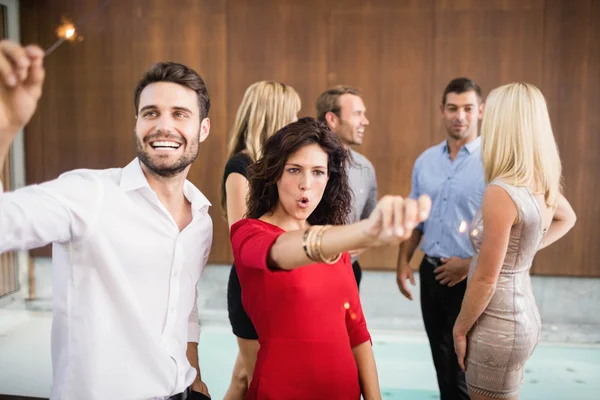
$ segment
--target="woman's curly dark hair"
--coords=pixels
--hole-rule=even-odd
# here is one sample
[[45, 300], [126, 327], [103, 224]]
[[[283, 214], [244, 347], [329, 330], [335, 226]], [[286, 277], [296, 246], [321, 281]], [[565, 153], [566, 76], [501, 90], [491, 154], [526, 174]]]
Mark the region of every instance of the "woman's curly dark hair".
[[349, 186], [346, 166], [349, 159], [349, 154], [340, 141], [330, 130], [327, 125], [309, 117], [301, 119], [282, 128], [268, 139], [263, 149], [263, 155], [257, 162], [249, 167], [249, 192], [247, 204], [248, 208], [247, 217], [256, 219], [275, 209], [279, 200], [277, 182], [281, 177], [286, 163], [290, 156], [304, 146], [315, 144], [319, 145], [328, 155], [328, 174], [329, 178], [321, 200], [309, 217], [308, 222], [312, 225], [339, 225], [347, 223], [351, 208], [352, 193]]

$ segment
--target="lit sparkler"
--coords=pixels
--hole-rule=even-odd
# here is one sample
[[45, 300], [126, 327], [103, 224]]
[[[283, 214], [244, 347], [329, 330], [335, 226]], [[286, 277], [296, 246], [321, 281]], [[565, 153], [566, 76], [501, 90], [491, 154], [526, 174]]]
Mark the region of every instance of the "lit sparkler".
[[56, 32], [59, 39], [51, 46], [44, 52], [45, 56], [47, 56], [53, 52], [63, 43], [68, 40], [72, 41], [78, 36], [75, 36], [76, 30], [74, 26], [69, 20], [63, 19], [63, 24], [57, 28]]
[[56, 50], [58, 47], [66, 41], [73, 41], [77, 39], [81, 40], [83, 38], [76, 35], [76, 27], [80, 27], [84, 23], [93, 15], [97, 12], [105, 7], [112, 0], [106, 0], [100, 4], [79, 20], [75, 25], [68, 20], [64, 18], [62, 23], [56, 31], [58, 40], [45, 50], [44, 55], [46, 57]]

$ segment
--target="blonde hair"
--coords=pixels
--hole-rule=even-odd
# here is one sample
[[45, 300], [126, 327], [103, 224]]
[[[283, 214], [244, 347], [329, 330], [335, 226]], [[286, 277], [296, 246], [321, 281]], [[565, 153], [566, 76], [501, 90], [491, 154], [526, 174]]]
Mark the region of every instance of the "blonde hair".
[[515, 186], [523, 186], [534, 187], [536, 191], [543, 192], [546, 204], [551, 207], [555, 206], [558, 195], [561, 191], [561, 163], [551, 124], [545, 99], [540, 90], [531, 84], [523, 83], [513, 83], [492, 90], [486, 101], [481, 130], [482, 144], [481, 144], [485, 178], [488, 183], [497, 178]]
[[229, 158], [245, 149], [253, 162], [257, 161], [262, 153], [262, 148], [267, 139], [284, 126], [294, 121], [301, 107], [301, 101], [297, 92], [290, 86], [274, 81], [261, 81], [253, 84], [248, 87], [237, 111], [228, 147]]

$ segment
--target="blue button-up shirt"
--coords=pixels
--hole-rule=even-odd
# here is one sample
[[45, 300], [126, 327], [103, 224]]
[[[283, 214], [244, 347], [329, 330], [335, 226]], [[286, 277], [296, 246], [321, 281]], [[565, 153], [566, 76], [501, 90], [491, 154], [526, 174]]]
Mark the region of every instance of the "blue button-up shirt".
[[478, 138], [462, 147], [452, 162], [446, 140], [441, 143], [426, 150], [417, 160], [413, 169], [411, 198], [415, 199], [424, 193], [432, 198], [432, 206], [430, 217], [418, 228], [424, 233], [420, 249], [427, 255], [433, 257], [447, 257], [456, 256], [462, 258], [467, 258], [473, 256], [473, 249], [468, 236], [471, 232], [470, 225], [476, 212], [480, 208], [485, 186], [485, 182], [480, 148], [482, 139]]

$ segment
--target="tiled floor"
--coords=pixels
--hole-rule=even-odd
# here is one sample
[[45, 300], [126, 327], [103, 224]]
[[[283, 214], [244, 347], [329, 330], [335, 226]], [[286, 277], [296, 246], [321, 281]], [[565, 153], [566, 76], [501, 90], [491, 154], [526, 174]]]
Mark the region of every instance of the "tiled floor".
[[[45, 313], [9, 310], [0, 310], [0, 320], [5, 321], [0, 327], [0, 393], [36, 397], [48, 397], [51, 383], [50, 350], [50, 315]], [[598, 400], [600, 391], [600, 345], [562, 345], [541, 343], [527, 365], [521, 400]], [[422, 334], [407, 332], [393, 332], [373, 331], [374, 347], [384, 400], [429, 400], [437, 398], [435, 375], [426, 340]], [[222, 399], [227, 386], [237, 349], [235, 340], [227, 325], [212, 323], [202, 327], [199, 354], [204, 377], [214, 399]], [[9, 327], [8, 318], [14, 322]]]
[[[572, 346], [540, 344], [527, 365], [521, 400], [598, 400], [600, 391], [600, 346]], [[439, 398], [434, 371], [426, 339], [423, 335], [404, 332], [379, 332], [374, 332], [374, 348], [382, 390], [383, 398], [387, 400], [430, 400]], [[201, 360], [207, 360], [211, 368], [205, 374], [215, 398], [221, 399], [226, 388], [227, 380], [222, 378], [231, 368], [236, 349], [235, 341], [227, 328], [209, 327], [205, 329], [201, 340], [205, 340], [199, 351]]]
[[[429, 400], [438, 398], [434, 368], [420, 318], [418, 301], [408, 302], [393, 294], [393, 279], [383, 274], [366, 272], [361, 290], [365, 313], [373, 335], [375, 355], [384, 399]], [[600, 359], [599, 330], [597, 325], [571, 325], [552, 322], [546, 326], [542, 341], [527, 364], [521, 400], [600, 400]], [[27, 304], [17, 302], [0, 310], [0, 393], [36, 397], [48, 397], [52, 378], [50, 360], [51, 289], [48, 285], [50, 272], [47, 265], [38, 267], [38, 301]], [[214, 399], [221, 399], [227, 387], [236, 353], [236, 342], [228, 326], [225, 309], [226, 269], [215, 267], [207, 269], [200, 284], [199, 309], [203, 324], [199, 349], [200, 359], [204, 377]]]

